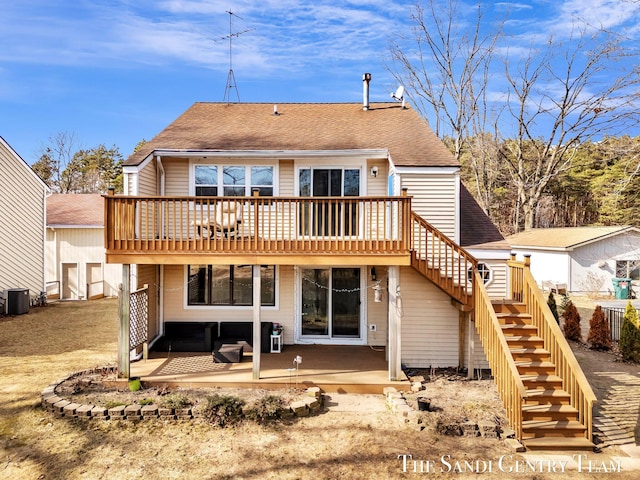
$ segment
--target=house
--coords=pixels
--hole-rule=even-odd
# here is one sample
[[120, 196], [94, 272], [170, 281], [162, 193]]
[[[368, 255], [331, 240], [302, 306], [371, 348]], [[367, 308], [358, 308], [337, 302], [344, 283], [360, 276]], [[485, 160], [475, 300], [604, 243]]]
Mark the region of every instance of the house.
[[531, 271], [543, 289], [552, 288], [574, 293], [589, 293], [612, 294], [614, 291], [613, 278], [630, 278], [635, 281], [640, 280], [640, 230], [630, 226], [584, 226], [586, 227], [532, 229], [518, 233], [507, 238], [514, 253], [520, 256], [531, 255]]
[[[517, 437], [534, 439], [547, 434], [525, 410], [529, 389], [537, 390], [536, 403], [565, 397], [545, 393], [570, 383], [569, 428], [552, 432], [568, 445], [564, 434], [586, 441], [575, 448], [590, 447], [592, 393], [572, 354], [545, 303], [541, 304], [527, 262], [515, 262], [507, 243], [461, 183], [457, 161], [413, 109], [399, 103], [368, 103], [368, 80], [364, 76], [364, 102], [315, 104], [196, 103], [124, 162], [124, 195], [106, 195], [105, 240], [107, 262], [122, 264], [123, 305], [120, 311], [119, 375], [127, 378], [131, 349], [139, 351], [142, 342], [161, 344], [168, 335], [183, 335], [188, 346], [210, 352], [216, 339], [235, 324], [247, 323], [253, 335], [252, 377], [259, 384], [261, 377], [261, 342], [265, 336], [264, 325], [279, 324], [285, 346], [314, 345], [346, 346], [355, 352], [366, 346], [385, 350], [389, 381], [406, 379], [403, 367], [463, 367], [473, 374], [476, 368], [491, 367]], [[148, 285], [148, 318], [144, 338], [130, 343], [133, 320], [128, 293]], [[234, 355], [233, 343], [227, 343], [225, 354]]]
[[118, 286], [122, 278], [121, 266], [117, 264], [106, 264], [104, 244], [104, 198], [99, 194], [52, 194], [47, 198], [46, 263], [47, 294], [49, 298], [58, 298], [68, 300], [91, 299], [118, 295]]
[[[28, 295], [32, 297], [45, 290], [44, 269], [45, 207], [48, 187], [33, 171], [30, 167], [4, 139], [0, 136], [0, 291], [3, 299], [7, 299], [7, 291], [28, 290]], [[3, 302], [5, 308], [11, 306]]]

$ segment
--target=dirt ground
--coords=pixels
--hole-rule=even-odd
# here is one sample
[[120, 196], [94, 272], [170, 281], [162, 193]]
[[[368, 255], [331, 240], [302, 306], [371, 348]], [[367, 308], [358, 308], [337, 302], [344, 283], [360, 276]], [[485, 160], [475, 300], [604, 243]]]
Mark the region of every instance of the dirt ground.
[[[423, 432], [408, 428], [383, 406], [378, 396], [330, 396], [322, 413], [290, 422], [263, 426], [248, 422], [232, 428], [220, 429], [198, 421], [86, 422], [57, 419], [40, 407], [39, 396], [45, 386], [71, 373], [91, 367], [114, 364], [117, 334], [116, 300], [108, 299], [92, 302], [56, 303], [16, 317], [0, 317], [0, 478], [15, 479], [298, 479], [317, 478], [321, 479], [452, 478], [585, 478], [574, 469], [569, 473], [552, 472], [542, 465], [539, 471], [526, 463], [499, 439], [452, 437], [436, 434], [432, 422]], [[499, 422], [503, 412], [491, 380], [467, 381], [449, 376], [430, 379], [426, 393], [433, 401], [435, 415], [462, 415], [468, 418], [492, 418]], [[588, 455], [595, 462], [610, 462], [607, 451]], [[595, 365], [594, 372], [603, 364], [599, 353], [592, 359], [587, 350], [584, 357]], [[620, 472], [614, 478], [637, 478], [637, 472]]]

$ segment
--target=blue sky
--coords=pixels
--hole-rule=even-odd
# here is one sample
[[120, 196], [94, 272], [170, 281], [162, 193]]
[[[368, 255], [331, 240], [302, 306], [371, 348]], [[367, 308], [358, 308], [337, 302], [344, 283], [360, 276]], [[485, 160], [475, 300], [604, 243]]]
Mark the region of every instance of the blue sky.
[[[410, 12], [415, 0], [353, 0], [349, 1], [279, 0], [23, 0], [3, 3], [0, 7], [0, 135], [30, 164], [53, 136], [60, 132], [73, 132], [80, 148], [116, 145], [126, 158], [137, 142], [154, 136], [196, 101], [223, 101], [229, 68], [228, 42], [223, 38], [229, 34], [229, 10], [234, 12], [232, 32], [246, 32], [233, 38], [233, 70], [241, 102], [360, 102], [362, 98], [362, 72], [372, 72], [371, 101], [388, 101], [397, 83], [384, 67], [388, 60], [388, 42], [394, 35], [411, 32]], [[637, 2], [622, 0], [535, 0], [527, 2], [489, 2], [488, 19], [510, 12], [509, 26], [514, 33], [511, 49], [545, 40], [550, 31], [561, 32], [576, 15], [612, 28], [638, 24]], [[629, 36], [638, 34], [637, 27], [629, 30]]]

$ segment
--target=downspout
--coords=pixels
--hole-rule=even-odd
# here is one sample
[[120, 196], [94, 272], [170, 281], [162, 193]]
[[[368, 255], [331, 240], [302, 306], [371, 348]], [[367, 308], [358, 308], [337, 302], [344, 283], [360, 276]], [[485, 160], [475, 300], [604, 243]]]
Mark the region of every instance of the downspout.
[[165, 173], [163, 165], [161, 156], [157, 156], [156, 158], [158, 170], [160, 173], [159, 186], [160, 184], [160, 191], [158, 192], [160, 196], [164, 196], [165, 194]]
[[[158, 333], [158, 337], [164, 335], [164, 316], [163, 303], [164, 297], [163, 293], [164, 277], [164, 266], [159, 264], [157, 271], [158, 278], [157, 291], [157, 318], [155, 319]], [[165, 171], [162, 162], [162, 157], [157, 155], [156, 160], [159, 173], [159, 196], [165, 196]], [[164, 220], [164, 215], [161, 216]]]

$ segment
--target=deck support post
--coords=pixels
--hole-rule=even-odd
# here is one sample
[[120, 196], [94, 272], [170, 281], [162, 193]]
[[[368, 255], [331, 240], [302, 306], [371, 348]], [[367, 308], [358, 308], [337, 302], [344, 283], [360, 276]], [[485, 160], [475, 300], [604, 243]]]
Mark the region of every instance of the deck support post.
[[475, 355], [476, 351], [475, 338], [475, 326], [471, 319], [471, 315], [467, 314], [461, 313], [461, 316], [466, 317], [463, 321], [466, 321], [466, 327], [468, 340], [467, 369], [467, 376], [469, 379], [473, 379], [475, 374]]
[[260, 360], [262, 340], [261, 339], [261, 265], [253, 265], [252, 271], [253, 287], [253, 357], [253, 372], [252, 376], [253, 380], [260, 380]]
[[388, 321], [389, 325], [388, 330], [389, 341], [388, 339], [389, 351], [388, 359], [389, 373], [389, 378], [391, 381], [402, 380], [403, 378], [401, 359], [401, 302], [399, 282], [399, 278], [400, 270], [398, 266], [390, 266], [388, 270], [388, 292], [389, 310]]
[[129, 378], [130, 374], [130, 296], [131, 292], [130, 283], [130, 264], [122, 264], [122, 282], [119, 293], [119, 319], [118, 342], [118, 378]]

